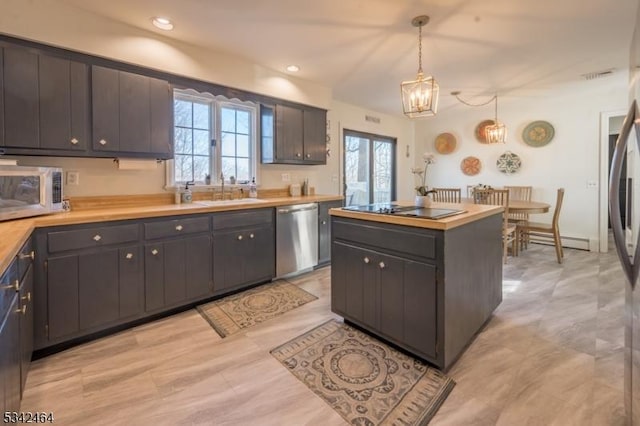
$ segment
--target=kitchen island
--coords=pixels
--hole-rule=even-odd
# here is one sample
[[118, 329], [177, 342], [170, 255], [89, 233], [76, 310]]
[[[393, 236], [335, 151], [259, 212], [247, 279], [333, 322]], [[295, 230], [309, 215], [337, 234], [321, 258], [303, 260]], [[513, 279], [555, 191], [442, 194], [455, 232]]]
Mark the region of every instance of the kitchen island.
[[456, 361], [502, 300], [502, 243], [501, 239], [502, 207], [491, 206], [434, 203], [432, 207], [465, 209], [465, 213], [437, 220], [352, 211], [341, 209], [331, 209], [332, 241], [332, 311], [344, 317], [348, 321], [404, 349], [446, 371]]

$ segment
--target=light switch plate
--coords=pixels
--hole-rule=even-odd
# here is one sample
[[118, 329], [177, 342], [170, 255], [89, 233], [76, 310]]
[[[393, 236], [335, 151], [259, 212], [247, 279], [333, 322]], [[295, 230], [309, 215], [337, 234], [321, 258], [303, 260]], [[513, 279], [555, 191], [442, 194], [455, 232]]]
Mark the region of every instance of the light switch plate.
[[281, 176], [281, 180], [284, 182], [289, 182], [291, 180], [290, 175], [289, 173], [282, 173]]
[[75, 186], [79, 185], [79, 172], [75, 171], [67, 171], [66, 174], [66, 184], [71, 186]]

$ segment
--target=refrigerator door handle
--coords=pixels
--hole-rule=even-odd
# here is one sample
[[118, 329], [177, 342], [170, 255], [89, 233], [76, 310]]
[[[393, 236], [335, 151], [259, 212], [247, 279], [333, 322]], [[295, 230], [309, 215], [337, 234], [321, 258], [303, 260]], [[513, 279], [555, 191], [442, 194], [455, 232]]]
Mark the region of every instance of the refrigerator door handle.
[[640, 150], [640, 114], [636, 100], [634, 100], [625, 119], [614, 150], [610, 173], [609, 184], [609, 211], [615, 245], [624, 271], [633, 290], [637, 282], [640, 269], [640, 240], [635, 243], [635, 251], [632, 262], [627, 252], [625, 235], [621, 219], [619, 197], [620, 178], [622, 171], [622, 165], [627, 152], [628, 141], [632, 127], [635, 127], [636, 142]]

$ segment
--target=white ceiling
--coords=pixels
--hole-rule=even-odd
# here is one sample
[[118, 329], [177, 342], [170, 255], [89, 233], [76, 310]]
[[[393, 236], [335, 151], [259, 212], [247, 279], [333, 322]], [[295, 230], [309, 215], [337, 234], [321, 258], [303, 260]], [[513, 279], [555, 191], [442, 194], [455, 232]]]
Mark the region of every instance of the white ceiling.
[[[301, 67], [298, 76], [333, 88], [333, 98], [379, 111], [398, 115], [400, 109], [399, 82], [416, 78], [418, 30], [409, 23], [414, 16], [428, 14], [432, 19], [423, 32], [423, 67], [426, 74], [432, 74], [441, 85], [441, 104], [452, 100], [448, 93], [456, 89], [468, 94], [498, 93], [512, 96], [582, 80], [581, 74], [614, 68], [619, 72], [626, 72], [638, 0], [250, 0], [60, 0], [72, 5], [125, 23], [199, 46], [240, 56], [252, 62], [280, 71], [293, 62]], [[167, 16], [176, 24], [172, 32], [163, 32], [151, 26], [151, 16]]]

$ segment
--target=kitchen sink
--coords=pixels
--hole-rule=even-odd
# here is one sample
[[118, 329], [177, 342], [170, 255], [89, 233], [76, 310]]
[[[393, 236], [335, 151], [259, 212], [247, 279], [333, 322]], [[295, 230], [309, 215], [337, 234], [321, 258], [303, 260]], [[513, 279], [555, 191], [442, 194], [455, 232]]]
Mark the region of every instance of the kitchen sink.
[[269, 201], [268, 200], [253, 198], [241, 198], [243, 199], [221, 200], [205, 200], [195, 201], [192, 203], [207, 206], [231, 205], [242, 204], [257, 204]]

